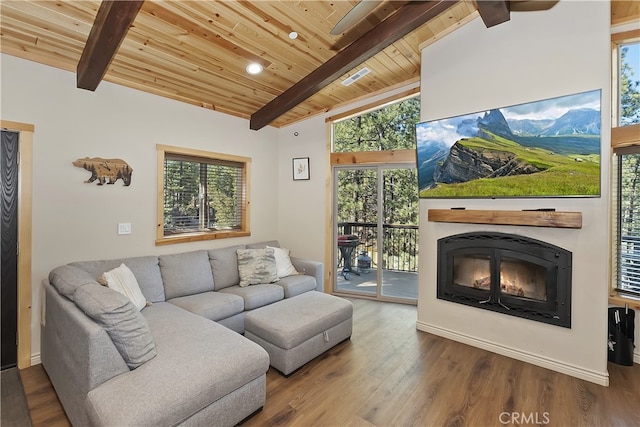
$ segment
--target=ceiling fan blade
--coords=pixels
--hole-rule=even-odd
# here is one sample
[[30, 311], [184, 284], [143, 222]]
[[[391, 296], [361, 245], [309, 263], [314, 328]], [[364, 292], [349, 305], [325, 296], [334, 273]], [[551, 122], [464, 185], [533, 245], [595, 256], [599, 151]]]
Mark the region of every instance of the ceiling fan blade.
[[362, 0], [352, 8], [334, 27], [330, 32], [331, 35], [340, 35], [365, 18], [379, 6], [384, 1], [372, 0]]
[[541, 11], [550, 9], [557, 4], [559, 0], [511, 0], [510, 3], [510, 10], [513, 12]]

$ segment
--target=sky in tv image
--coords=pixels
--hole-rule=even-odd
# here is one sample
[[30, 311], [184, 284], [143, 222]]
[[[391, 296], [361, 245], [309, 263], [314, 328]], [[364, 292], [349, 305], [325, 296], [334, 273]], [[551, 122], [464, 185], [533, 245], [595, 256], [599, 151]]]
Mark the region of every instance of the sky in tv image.
[[580, 93], [420, 123], [416, 124], [418, 181], [421, 198], [446, 198], [469, 197], [486, 198], [509, 197], [562, 197], [569, 196], [592, 197], [600, 195], [600, 160], [601, 90]]

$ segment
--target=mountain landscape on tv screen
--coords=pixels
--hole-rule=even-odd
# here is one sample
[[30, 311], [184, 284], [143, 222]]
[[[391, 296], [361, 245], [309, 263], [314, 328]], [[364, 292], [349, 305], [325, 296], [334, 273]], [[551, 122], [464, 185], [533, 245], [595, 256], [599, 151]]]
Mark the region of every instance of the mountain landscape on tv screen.
[[420, 123], [416, 126], [417, 146], [417, 162], [420, 198], [440, 197], [446, 198], [465, 197], [528, 197], [595, 196], [600, 195], [600, 90], [573, 95], [434, 121]]

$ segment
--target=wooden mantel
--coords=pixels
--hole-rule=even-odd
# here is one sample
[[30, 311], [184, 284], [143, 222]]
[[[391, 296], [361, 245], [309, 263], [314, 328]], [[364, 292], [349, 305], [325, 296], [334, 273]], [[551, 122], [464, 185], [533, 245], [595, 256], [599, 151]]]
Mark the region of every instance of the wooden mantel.
[[512, 225], [577, 229], [582, 228], [582, 212], [561, 212], [550, 210], [524, 210], [518, 211], [496, 210], [477, 210], [455, 209], [428, 209], [428, 220], [435, 222], [468, 223], [479, 224]]

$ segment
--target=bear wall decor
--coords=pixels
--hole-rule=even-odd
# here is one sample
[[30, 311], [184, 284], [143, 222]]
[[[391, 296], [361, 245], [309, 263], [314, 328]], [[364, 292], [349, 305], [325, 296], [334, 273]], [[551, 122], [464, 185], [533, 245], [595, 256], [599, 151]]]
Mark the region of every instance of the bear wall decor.
[[99, 185], [108, 184], [114, 184], [118, 179], [122, 179], [125, 187], [131, 185], [131, 178], [133, 170], [124, 160], [118, 159], [106, 159], [98, 157], [89, 158], [89, 157], [75, 160], [72, 164], [77, 167], [83, 168], [91, 173], [90, 178], [84, 183], [91, 183], [97, 180]]

